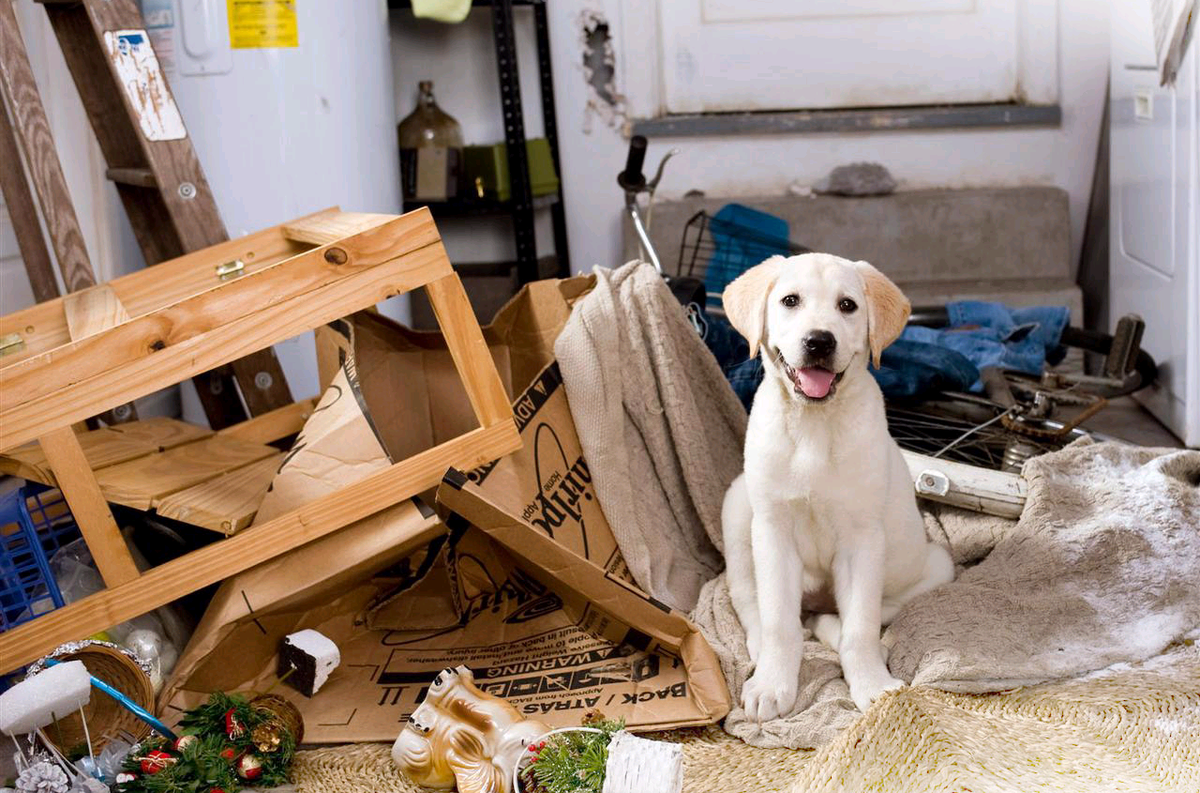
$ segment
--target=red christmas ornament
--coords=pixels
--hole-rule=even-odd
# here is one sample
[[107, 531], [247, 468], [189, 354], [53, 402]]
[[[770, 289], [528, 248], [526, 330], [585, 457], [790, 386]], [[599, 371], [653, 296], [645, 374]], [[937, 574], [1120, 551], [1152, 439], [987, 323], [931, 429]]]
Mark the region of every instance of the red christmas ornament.
[[209, 793], [225, 793], [227, 792], [220, 788], [214, 788], [210, 789]]
[[238, 754], [236, 750], [232, 747], [227, 747], [219, 752], [219, 756], [227, 762], [232, 764], [237, 760]]
[[175, 751], [182, 753], [186, 748], [199, 742], [198, 736], [194, 735], [184, 735], [177, 739], [174, 744]]
[[150, 775], [155, 774], [176, 763], [178, 759], [163, 751], [157, 750], [153, 750], [140, 760], [140, 767], [143, 773]]
[[255, 780], [261, 777], [263, 773], [262, 764], [258, 757], [252, 754], [246, 754], [238, 761], [237, 772], [241, 777], [247, 780]]
[[235, 717], [235, 709], [231, 708], [224, 714], [226, 735], [231, 739], [239, 739], [245, 734], [245, 726]]

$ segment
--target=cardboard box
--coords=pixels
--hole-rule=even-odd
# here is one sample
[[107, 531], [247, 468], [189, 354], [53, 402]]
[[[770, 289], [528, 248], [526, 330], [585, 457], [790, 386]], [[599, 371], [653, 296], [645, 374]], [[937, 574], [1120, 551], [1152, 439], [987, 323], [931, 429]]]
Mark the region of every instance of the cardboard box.
[[510, 558], [516, 577], [527, 577], [542, 586], [541, 609], [524, 606], [510, 611], [507, 623], [539, 611], [550, 613], [556, 597], [560, 599], [564, 625], [528, 636], [518, 661], [475, 670], [477, 683], [486, 690], [511, 699], [523, 712], [540, 716], [553, 726], [577, 725], [587, 709], [598, 708], [609, 718], [622, 718], [634, 729], [660, 729], [712, 723], [725, 716], [730, 707], [729, 694], [716, 656], [698, 629], [685, 616], [650, 597], [626, 581], [584, 561], [542, 530], [509, 511], [461, 472], [451, 471], [438, 491], [438, 503], [452, 510], [451, 523], [460, 519], [479, 530]]
[[[445, 523], [417, 498], [223, 583], [159, 701], [165, 717], [198, 703], [211, 689], [263, 691], [274, 683], [276, 647], [285, 634], [313, 627], [340, 644], [343, 663], [311, 700], [281, 686], [306, 718], [306, 742], [392, 741], [438, 671], [462, 663], [473, 668], [479, 685], [554, 726], [574, 725], [592, 707], [642, 730], [711, 723], [728, 712], [728, 693], [715, 656], [694, 625], [628, 584], [628, 571], [591, 486], [553, 352], [553, 341], [569, 314], [571, 301], [590, 287], [590, 277], [532, 284], [503, 309], [484, 333], [505, 385], [524, 384], [513, 407], [524, 445], [520, 451], [468, 473], [454, 475], [438, 492]], [[280, 508], [306, 496], [305, 480], [318, 491], [345, 475], [362, 476], [393, 457], [411, 456], [475, 423], [440, 334], [412, 331], [368, 312], [336, 322], [317, 334], [319, 367], [328, 388], [272, 489]]]
[[[593, 490], [553, 352], [553, 343], [570, 314], [571, 304], [595, 283], [591, 276], [532, 282], [507, 304], [483, 331], [506, 390], [514, 397], [514, 415], [524, 444], [521, 450], [469, 474], [484, 489], [582, 557], [621, 577], [629, 573]], [[318, 367], [322, 384], [330, 384], [349, 359], [355, 361], [355, 376], [374, 428], [391, 458], [402, 459], [471, 429], [477, 424], [441, 333], [412, 330], [376, 313], [364, 312], [317, 330]]]

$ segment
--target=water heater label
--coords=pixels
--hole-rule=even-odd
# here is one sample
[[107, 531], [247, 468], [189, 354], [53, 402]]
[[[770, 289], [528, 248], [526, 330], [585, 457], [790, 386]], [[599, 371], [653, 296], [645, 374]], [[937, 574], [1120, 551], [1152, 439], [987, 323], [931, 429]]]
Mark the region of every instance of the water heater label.
[[105, 44], [129, 103], [138, 120], [141, 131], [149, 141], [176, 140], [186, 138], [187, 134], [181, 115], [168, 88], [157, 58], [145, 30], [118, 30], [104, 32]]
[[298, 30], [296, 0], [227, 0], [227, 8], [231, 48], [236, 49], [298, 47]]

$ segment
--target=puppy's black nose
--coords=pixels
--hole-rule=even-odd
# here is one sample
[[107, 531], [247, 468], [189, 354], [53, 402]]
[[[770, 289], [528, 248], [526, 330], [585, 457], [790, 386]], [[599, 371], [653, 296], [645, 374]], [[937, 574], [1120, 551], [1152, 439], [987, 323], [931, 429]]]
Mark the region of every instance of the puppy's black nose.
[[816, 330], [805, 336], [802, 343], [806, 352], [813, 357], [818, 358], [828, 357], [836, 349], [836, 340], [834, 336], [831, 332], [823, 330]]

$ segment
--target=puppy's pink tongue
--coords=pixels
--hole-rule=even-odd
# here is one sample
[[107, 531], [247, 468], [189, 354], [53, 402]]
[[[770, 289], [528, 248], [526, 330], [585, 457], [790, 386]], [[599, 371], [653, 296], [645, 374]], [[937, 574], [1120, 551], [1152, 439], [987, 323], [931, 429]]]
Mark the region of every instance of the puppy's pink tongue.
[[821, 399], [828, 395], [835, 373], [822, 368], [814, 367], [812, 368], [802, 368], [797, 370], [798, 384], [803, 393], [807, 396], [814, 399]]

